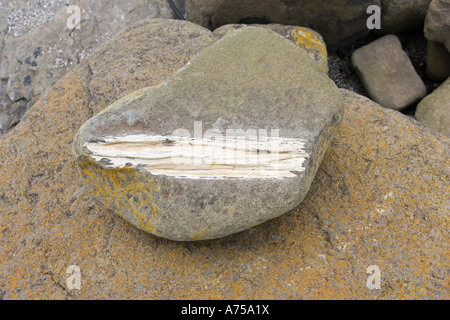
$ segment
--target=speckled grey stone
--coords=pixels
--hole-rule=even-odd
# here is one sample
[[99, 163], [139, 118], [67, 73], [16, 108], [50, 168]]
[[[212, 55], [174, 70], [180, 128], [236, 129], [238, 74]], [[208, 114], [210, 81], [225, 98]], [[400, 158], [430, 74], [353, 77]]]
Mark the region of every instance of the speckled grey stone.
[[376, 31], [383, 34], [395, 33], [399, 33], [421, 28], [423, 26], [430, 0], [381, 0], [381, 7], [382, 11], [381, 20], [381, 29]]
[[[158, 18], [173, 18], [174, 15], [166, 0], [134, 0], [130, 1], [114, 0], [109, 1], [81, 0], [76, 2], [81, 12], [81, 22], [80, 29], [67, 29], [67, 20], [71, 14], [66, 12], [68, 4], [72, 1], [29, 1], [17, 0], [0, 5], [0, 81], [7, 81], [6, 95], [4, 105], [0, 107], [0, 114], [4, 113], [11, 118], [10, 126], [19, 122], [23, 113], [37, 101], [42, 93], [101, 45], [109, 40], [120, 31], [143, 20]], [[22, 110], [24, 102], [26, 110]], [[0, 131], [0, 137], [4, 134]], [[0, 91], [0, 101], [2, 95]], [[12, 128], [8, 127], [6, 131]]]

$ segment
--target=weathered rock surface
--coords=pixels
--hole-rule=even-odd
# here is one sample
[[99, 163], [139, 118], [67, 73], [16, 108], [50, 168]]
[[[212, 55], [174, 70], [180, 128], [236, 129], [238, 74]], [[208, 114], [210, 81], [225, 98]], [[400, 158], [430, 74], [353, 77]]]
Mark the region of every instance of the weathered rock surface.
[[424, 22], [427, 12], [430, 0], [381, 0], [382, 15], [381, 16], [381, 29], [379, 32], [386, 34], [399, 33], [420, 28], [423, 27]]
[[[27, 114], [11, 135], [6, 135], [0, 142], [2, 153], [0, 160], [0, 296], [5, 299], [126, 299], [338, 299], [449, 299], [448, 249], [449, 229], [448, 211], [449, 201], [449, 139], [431, 132], [417, 122], [394, 111], [380, 107], [364, 97], [345, 91], [346, 108], [342, 124], [321, 165], [309, 193], [300, 206], [287, 214], [244, 232], [217, 240], [189, 243], [168, 241], [141, 231], [97, 203], [81, 181], [71, 149], [74, 135], [85, 121], [119, 98], [138, 89], [160, 83], [216, 39], [197, 26], [179, 22], [164, 24], [154, 21], [128, 31], [83, 62], [57, 83]], [[368, 289], [366, 285], [369, 265], [378, 265], [381, 272], [381, 289]], [[79, 265], [81, 273], [81, 290], [69, 290], [67, 268], [71, 265]]]
[[424, 32], [426, 39], [445, 44], [446, 48], [450, 53], [450, 1], [446, 0], [432, 0], [429, 6], [425, 22]]
[[334, 83], [304, 51], [275, 32], [256, 27], [246, 27], [222, 38], [216, 43], [202, 52], [185, 67], [159, 86], [143, 89], [118, 101], [83, 125], [75, 140], [74, 147], [83, 177], [97, 198], [106, 206], [139, 228], [156, 235], [174, 240], [201, 240], [218, 238], [247, 229], [287, 212], [297, 206], [305, 196], [339, 124], [343, 113], [342, 95]]
[[[4, 114], [5, 121], [3, 126], [0, 126], [0, 137], [11, 127], [19, 121], [23, 115], [39, 98], [41, 94], [94, 50], [107, 41], [117, 32], [142, 20], [154, 18], [173, 18], [173, 13], [165, 0], [158, 0], [149, 2], [145, 0], [121, 1], [104, 1], [82, 0], [77, 3], [81, 11], [81, 20], [80, 29], [67, 29], [67, 20], [71, 14], [64, 11], [59, 13], [51, 20], [28, 32], [25, 27], [19, 28], [11, 34], [7, 33], [5, 37], [0, 40], [0, 62], [0, 82], [5, 84], [0, 86], [0, 114]], [[15, 26], [7, 25], [7, 31], [15, 30]]]
[[351, 58], [353, 65], [370, 97], [375, 101], [385, 107], [397, 110], [400, 110], [413, 104], [425, 96], [427, 92], [424, 84], [420, 77], [415, 70], [408, 56], [402, 49], [401, 43], [395, 35], [387, 35], [372, 42], [354, 51]]
[[427, 96], [418, 104], [415, 115], [416, 119], [423, 123], [434, 130], [449, 137], [450, 137], [450, 78], [449, 78], [428, 96]]
[[[326, 44], [320, 34], [313, 30], [305, 27], [293, 26], [277, 24], [271, 24], [263, 25], [253, 24], [252, 26], [262, 27], [277, 33], [296, 44], [298, 46], [304, 49], [311, 58], [319, 63], [322, 70], [328, 73], [328, 64]], [[247, 26], [246, 24], [229, 24], [215, 29], [213, 33], [219, 38], [220, 38], [235, 31]]]
[[450, 75], [450, 54], [446, 48], [444, 44], [428, 40], [426, 59], [426, 73], [429, 78], [436, 81], [443, 81], [447, 79]]
[[291, 1], [271, 0], [262, 2], [255, 0], [221, 0], [217, 1], [201, 0], [186, 0], [186, 19], [213, 30], [223, 25], [244, 22], [249, 18], [259, 18], [254, 20], [262, 20], [267, 22], [308, 27], [320, 33], [329, 47], [335, 47], [339, 42], [363, 36], [369, 32], [366, 23], [368, 16], [366, 12], [369, 5], [381, 5], [379, 0], [364, 1], [356, 0], [339, 0], [327, 1], [307, 0]]

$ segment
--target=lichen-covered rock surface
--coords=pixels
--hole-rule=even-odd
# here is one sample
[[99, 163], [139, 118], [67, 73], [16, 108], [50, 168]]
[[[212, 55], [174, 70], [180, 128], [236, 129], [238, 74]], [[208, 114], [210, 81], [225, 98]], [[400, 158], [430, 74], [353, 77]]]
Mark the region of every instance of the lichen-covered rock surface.
[[[66, 75], [29, 112], [17, 127], [0, 141], [0, 295], [4, 299], [247, 299], [449, 299], [448, 249], [449, 229], [449, 138], [435, 134], [419, 123], [392, 110], [382, 108], [368, 99], [343, 90], [346, 106], [343, 121], [302, 204], [285, 215], [246, 231], [216, 240], [197, 242], [174, 242], [150, 235], [136, 228], [97, 202], [81, 180], [72, 151], [73, 137], [84, 122], [110, 104], [135, 90], [160, 83], [217, 39], [197, 26], [181, 23], [152, 22], [129, 30]], [[69, 265], [78, 265], [81, 273], [81, 290], [70, 290], [67, 285]], [[380, 289], [369, 289], [367, 267], [377, 264], [381, 276]]]

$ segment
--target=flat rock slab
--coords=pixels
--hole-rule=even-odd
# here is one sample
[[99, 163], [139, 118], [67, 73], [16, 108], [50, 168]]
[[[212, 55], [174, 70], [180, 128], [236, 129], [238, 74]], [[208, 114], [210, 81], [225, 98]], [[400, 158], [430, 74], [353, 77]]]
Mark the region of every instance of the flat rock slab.
[[375, 101], [385, 107], [397, 110], [400, 110], [413, 104], [422, 98], [426, 95], [426, 88], [420, 77], [415, 70], [408, 56], [402, 49], [401, 43], [395, 35], [387, 35], [372, 42], [356, 50], [352, 55], [352, 63], [370, 97]]
[[450, 137], [450, 78], [449, 78], [429, 95], [427, 96], [418, 104], [415, 115], [416, 119], [436, 131], [449, 137]]
[[[97, 202], [80, 177], [72, 149], [73, 137], [84, 122], [121, 97], [138, 89], [160, 83], [201, 51], [216, 41], [210, 32], [194, 24], [164, 20], [148, 22], [132, 28], [101, 48], [63, 78], [29, 110], [20, 124], [0, 141], [0, 294], [3, 299], [344, 299], [449, 299], [448, 247], [449, 231], [449, 167], [450, 139], [432, 132], [418, 122], [348, 91], [344, 91], [345, 113], [337, 135], [328, 149], [307, 196], [298, 207], [286, 214], [243, 232], [220, 239], [196, 242], [175, 242], [152, 236], [136, 228]], [[81, 273], [81, 290], [69, 290], [67, 268], [77, 264]], [[380, 289], [369, 289], [366, 285], [369, 275], [366, 268], [377, 264], [381, 273]]]
[[183, 68], [157, 87], [145, 88], [119, 100], [87, 122], [79, 131], [74, 146], [81, 172], [96, 197], [109, 208], [143, 230], [173, 240], [201, 240], [221, 237], [249, 228], [287, 212], [298, 205], [306, 195], [316, 172], [340, 122], [343, 111], [342, 95], [336, 86], [304, 51], [275, 32], [256, 27], [246, 27], [224, 37], [198, 55]]

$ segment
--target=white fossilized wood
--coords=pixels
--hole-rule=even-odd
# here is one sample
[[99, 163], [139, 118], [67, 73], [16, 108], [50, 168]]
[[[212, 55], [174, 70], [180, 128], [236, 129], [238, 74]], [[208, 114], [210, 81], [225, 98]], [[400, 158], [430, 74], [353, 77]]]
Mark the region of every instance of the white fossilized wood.
[[85, 145], [95, 160], [102, 163], [107, 168], [120, 168], [128, 165], [141, 166], [152, 174], [188, 178], [275, 178], [296, 177], [295, 172], [300, 172], [304, 170], [303, 163], [308, 156], [305, 152], [304, 140], [299, 139], [276, 137], [264, 137], [259, 139], [246, 136], [221, 137], [201, 138], [203, 139], [175, 136], [147, 135], [128, 135], [124, 136], [111, 137], [98, 142], [92, 142]]

